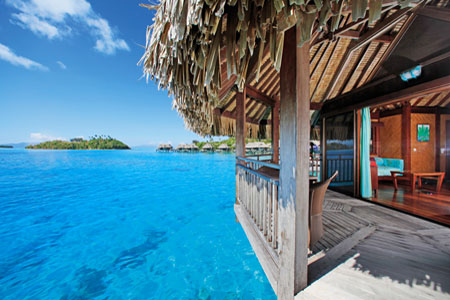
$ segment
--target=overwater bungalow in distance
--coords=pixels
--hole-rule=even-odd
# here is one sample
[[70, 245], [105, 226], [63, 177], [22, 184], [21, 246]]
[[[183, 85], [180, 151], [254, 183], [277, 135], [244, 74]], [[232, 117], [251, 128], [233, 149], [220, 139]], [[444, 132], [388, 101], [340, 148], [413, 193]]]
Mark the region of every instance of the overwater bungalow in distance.
[[197, 146], [194, 144], [187, 144], [181, 143], [174, 149], [176, 150], [174, 151], [187, 153], [192, 152], [198, 152], [199, 150], [198, 146]]
[[156, 151], [161, 152], [169, 152], [173, 150], [173, 149], [172, 145], [168, 144], [159, 144], [156, 150]]
[[[188, 128], [201, 135], [236, 136], [236, 198], [234, 207], [237, 219], [245, 232], [278, 299], [441, 299], [450, 297], [450, 127], [450, 5], [448, 0], [422, 1], [368, 1], [242, 1], [163, 1], [156, 7], [155, 22], [149, 30], [145, 53], [142, 59], [145, 76], [155, 79], [174, 96], [174, 105], [183, 117]], [[271, 138], [273, 154], [269, 161], [259, 161], [246, 156], [245, 137], [250, 138]], [[311, 176], [311, 165], [316, 158], [311, 154], [310, 136], [318, 131], [320, 138], [319, 170]]]
[[175, 149], [176, 152], [185, 152], [187, 151], [186, 148], [187, 145], [183, 143], [180, 143]]
[[214, 148], [211, 144], [207, 143], [206, 144], [205, 143], [201, 149], [202, 152], [214, 152]]
[[262, 142], [252, 142], [245, 145], [246, 152], [251, 153], [257, 153], [261, 154], [263, 153], [267, 153], [271, 151], [271, 146]]
[[227, 144], [223, 143], [219, 145], [217, 149], [218, 152], [227, 152], [231, 151], [231, 149]]

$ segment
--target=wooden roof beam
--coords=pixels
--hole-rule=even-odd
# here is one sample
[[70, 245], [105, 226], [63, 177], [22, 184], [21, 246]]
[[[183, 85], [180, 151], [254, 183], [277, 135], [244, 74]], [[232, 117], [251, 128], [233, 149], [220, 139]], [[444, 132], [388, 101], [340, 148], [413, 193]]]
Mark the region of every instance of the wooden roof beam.
[[[419, 103], [420, 105], [420, 103], [424, 98], [425, 97], [420, 97], [416, 99], [412, 105], [413, 106], [418, 106]], [[414, 99], [411, 99], [410, 102], [413, 102]]]
[[438, 106], [440, 106], [444, 104], [450, 97], [450, 92], [445, 96], [443, 97], [437, 105]]
[[411, 14], [407, 19], [403, 25], [400, 30], [396, 35], [393, 41], [391, 42], [386, 50], [381, 57], [378, 62], [372, 70], [367, 78], [366, 82], [368, 82], [373, 79], [380, 69], [382, 65], [395, 49], [399, 43], [414, 21], [417, 16], [416, 12], [420, 9], [424, 7], [426, 4], [426, 2], [422, 2], [419, 6], [415, 7]]
[[321, 74], [316, 86], [313, 91], [311, 98], [312, 101], [318, 89], [318, 88], [322, 81], [322, 79], [326, 73], [330, 65], [331, 60], [333, 57], [337, 47], [340, 41], [340, 39], [338, 39], [335, 44], [326, 62], [325, 67]]
[[261, 123], [261, 120], [262, 122], [264, 116], [266, 115], [268, 111], [274, 109], [271, 107], [266, 107], [266, 108], [261, 115], [257, 118], [256, 119], [257, 122], [260, 123]]
[[[313, 68], [313, 72], [312, 70], [310, 77], [311, 79], [315, 74], [315, 73], [318, 68], [318, 67], [321, 63], [323, 58], [327, 51], [329, 47], [332, 43], [330, 41], [326, 46], [324, 50], [321, 54], [317, 62]], [[323, 45], [322, 45], [320, 49], [321, 49]]]
[[278, 74], [277, 72], [273, 79], [269, 82], [267, 84], [263, 91], [264, 93], [268, 95], [272, 95], [272, 94], [276, 87], [276, 83], [278, 82], [279, 78]]
[[438, 93], [436, 94], [430, 98], [430, 100], [423, 106], [429, 106], [438, 98], [440, 94]]
[[276, 101], [267, 95], [262, 93], [253, 87], [249, 85], [247, 85], [246, 88], [247, 96], [248, 96], [255, 99], [257, 101], [258, 101], [267, 106], [274, 106]]
[[388, 30], [404, 17], [405, 14], [413, 8], [407, 7], [399, 10], [379, 23], [373, 28], [362, 35], [360, 39], [356, 41], [352, 41], [349, 47], [339, 65], [337, 70], [332, 79], [326, 91], [322, 101], [324, 101], [330, 97], [335, 88], [337, 83], [341, 76], [344, 70], [346, 69], [352, 55], [355, 51], [367, 44], [373, 41], [374, 39]]
[[371, 66], [376, 57], [383, 46], [380, 42], [372, 54], [369, 58], [367, 62], [356, 81], [355, 82], [352, 87], [351, 90], [358, 87], [364, 76]]
[[258, 105], [258, 102], [257, 102], [253, 100], [254, 101], [251, 107], [250, 106], [247, 113], [246, 111], [247, 116], [249, 116], [249, 118]]
[[[228, 111], [220, 112], [220, 109], [216, 109], [218, 108], [214, 109], [214, 114], [219, 115], [217, 116], [225, 117], [233, 119], [236, 119], [236, 113], [234, 112], [235, 113]], [[259, 123], [255, 120], [255, 119], [247, 117], [246, 119], [246, 123], [249, 123], [257, 125], [261, 124]]]
[[[361, 35], [359, 31], [355, 30], [350, 30], [345, 32], [337, 34], [336, 35], [336, 36], [344, 38], [348, 38], [357, 40], [361, 38]], [[385, 34], [380, 36], [379, 36], [372, 40], [375, 42], [388, 43], [389, 43], [393, 41], [395, 37], [396, 36], [388, 35], [390, 34]]]
[[257, 120], [257, 121], [261, 119], [262, 119], [261, 113], [265, 112], [266, 110], [267, 109], [271, 107], [269, 107], [261, 106], [260, 108], [255, 114], [253, 119]]
[[322, 108], [323, 104], [324, 103], [312, 102], [311, 102], [310, 106], [310, 110], [320, 110]]
[[[421, 97], [433, 93], [445, 91], [450, 89], [450, 75], [449, 75], [428, 81], [383, 95], [376, 97], [366, 99], [362, 98], [356, 102], [354, 97], [356, 93], [348, 93], [344, 95], [338, 100], [327, 102], [324, 112], [324, 116], [328, 116], [346, 112], [355, 109], [359, 109], [372, 106], [379, 104], [387, 105], [399, 102], [400, 101], [407, 101], [416, 97]], [[369, 86], [369, 87], [365, 89], [363, 88], [359, 89], [358, 94], [362, 93], [367, 89], [374, 88]]]
[[[343, 81], [343, 83], [340, 89], [339, 90], [338, 95], [340, 94], [344, 91], [354, 74], [361, 65], [364, 58], [369, 48], [370, 44], [367, 44], [365, 48], [361, 50], [358, 57], [356, 61], [356, 65], [352, 68]], [[369, 63], [371, 62], [366, 62]]]
[[[336, 36], [342, 35], [344, 34], [348, 31], [355, 27], [365, 23], [367, 22], [369, 17], [369, 13], [367, 12], [364, 18], [358, 20], [345, 25], [341, 28], [338, 29], [333, 32], [328, 33], [328, 34], [320, 39], [317, 40], [314, 45], [320, 44], [327, 40], [333, 40], [335, 35]], [[391, 5], [387, 7], [383, 9], [382, 8], [381, 14], [386, 13], [384, 12], [388, 11], [394, 7], [396, 5]]]

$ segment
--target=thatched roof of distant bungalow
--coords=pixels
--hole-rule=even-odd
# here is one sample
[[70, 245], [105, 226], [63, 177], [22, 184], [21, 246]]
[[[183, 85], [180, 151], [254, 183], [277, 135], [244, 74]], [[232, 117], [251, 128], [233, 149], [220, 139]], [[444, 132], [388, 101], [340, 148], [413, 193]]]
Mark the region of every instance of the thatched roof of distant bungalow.
[[210, 150], [214, 149], [212, 145], [208, 143], [207, 143], [203, 145], [202, 150]]
[[267, 149], [271, 148], [271, 146], [262, 142], [252, 142], [247, 144], [246, 144], [245, 148], [250, 150], [253, 149]]
[[181, 150], [186, 149], [187, 145], [183, 143], [179, 143], [181, 144], [177, 145], [176, 150]]
[[223, 143], [220, 145], [219, 145], [218, 149], [221, 150], [229, 150], [230, 148], [227, 144]]
[[157, 148], [158, 149], [171, 149], [173, 148], [172, 145], [168, 144], [159, 144]]
[[186, 144], [186, 149], [193, 150], [199, 150], [199, 147], [197, 145], [193, 144], [188, 144], [187, 146]]
[[[247, 137], [265, 136], [270, 137], [271, 106], [280, 98], [280, 84], [279, 73], [282, 57], [285, 31], [298, 24], [301, 29], [301, 44], [310, 41], [310, 88], [312, 107], [319, 107], [326, 101], [343, 94], [366, 83], [376, 76], [381, 65], [392, 50], [390, 46], [399, 42], [399, 32], [409, 27], [414, 17], [414, 11], [425, 3], [419, 0], [371, 0], [369, 5], [367, 0], [332, 0], [314, 1], [292, 0], [216, 0], [197, 1], [191, 0], [162, 0], [158, 6], [142, 5], [156, 10], [153, 26], [148, 27], [145, 52], [140, 62], [143, 66], [144, 76], [155, 80], [174, 97], [173, 105], [182, 116], [188, 128], [201, 135], [235, 135], [235, 97], [237, 91], [247, 90], [246, 107]], [[440, 3], [445, 0], [436, 0]]]

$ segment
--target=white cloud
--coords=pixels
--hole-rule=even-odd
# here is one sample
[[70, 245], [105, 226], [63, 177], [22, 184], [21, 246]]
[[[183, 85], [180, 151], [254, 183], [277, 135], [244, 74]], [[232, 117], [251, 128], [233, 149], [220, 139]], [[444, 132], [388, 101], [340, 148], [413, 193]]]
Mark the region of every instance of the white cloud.
[[60, 68], [64, 70], [67, 69], [67, 66], [63, 63], [61, 61], [57, 61], [57, 63], [60, 67]]
[[50, 39], [61, 36], [61, 32], [54, 26], [45, 21], [38, 18], [36, 16], [23, 13], [13, 14], [12, 15], [15, 21], [11, 22], [20, 26], [25, 29], [29, 28], [32, 32], [36, 34], [45, 36]]
[[40, 133], [30, 133], [30, 139], [34, 142], [39, 142], [57, 140], [65, 140], [64, 138], [60, 137], [54, 137], [46, 134]]
[[6, 0], [6, 3], [20, 12], [11, 14], [11, 22], [29, 30], [38, 35], [47, 37], [48, 39], [61, 38], [70, 34], [73, 31], [69, 24], [87, 26], [91, 35], [96, 39], [95, 49], [100, 52], [107, 54], [113, 54], [118, 50], [129, 50], [128, 44], [122, 39], [118, 38], [116, 34], [109, 24], [107, 20], [99, 16], [92, 8], [89, 2], [85, 0]]
[[100, 52], [108, 54], [114, 54], [116, 50], [130, 50], [127, 44], [124, 40], [120, 39], [114, 39], [114, 35], [111, 28], [108, 23], [108, 21], [102, 18], [88, 18], [86, 21], [89, 26], [90, 26], [92, 30], [92, 34], [96, 36], [97, 38], [95, 49]]
[[36, 69], [44, 71], [48, 71], [47, 67], [39, 63], [24, 57], [16, 55], [10, 48], [0, 43], [0, 59], [4, 60], [14, 65], [19, 66], [25, 67], [27, 69]]

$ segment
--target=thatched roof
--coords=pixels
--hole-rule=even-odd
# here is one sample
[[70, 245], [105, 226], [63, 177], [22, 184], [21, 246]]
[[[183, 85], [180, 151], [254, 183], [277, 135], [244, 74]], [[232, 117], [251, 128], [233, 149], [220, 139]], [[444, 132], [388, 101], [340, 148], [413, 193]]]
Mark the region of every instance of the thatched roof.
[[213, 148], [214, 147], [210, 144], [208, 143], [204, 145], [203, 144], [202, 150], [212, 150]]
[[270, 149], [271, 147], [271, 146], [262, 142], [252, 142], [247, 144], [246, 144], [245, 148], [250, 150], [257, 149]]
[[199, 150], [199, 147], [194, 144], [188, 144], [187, 146], [186, 144], [186, 149], [193, 150]]
[[182, 150], [187, 148], [187, 145], [183, 143], [179, 144], [176, 148], [176, 150]]
[[367, 83], [375, 74], [402, 32], [412, 21], [415, 9], [423, 4], [419, 1], [375, 0], [371, 1], [363, 0], [346, 1], [342, 0], [305, 1], [301, 0], [276, 0], [272, 1], [254, 0], [163, 0], [160, 4], [149, 8], [157, 8], [153, 25], [148, 27], [146, 49], [141, 61], [146, 77], [157, 81], [159, 86], [168, 90], [174, 98], [173, 105], [184, 119], [187, 127], [200, 135], [235, 135], [235, 94], [245, 88], [253, 92], [247, 94], [246, 106], [247, 126], [247, 136], [269, 135], [272, 107], [255, 94], [262, 95], [267, 99], [279, 102], [279, 76], [285, 31], [298, 24], [301, 29], [301, 44], [310, 40], [311, 68], [311, 101], [319, 106], [325, 101]]
[[219, 145], [218, 149], [221, 150], [229, 150], [230, 148], [227, 144], [223, 143], [220, 145]]
[[158, 149], [171, 149], [173, 148], [172, 145], [168, 144], [159, 144], [157, 148]]

